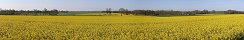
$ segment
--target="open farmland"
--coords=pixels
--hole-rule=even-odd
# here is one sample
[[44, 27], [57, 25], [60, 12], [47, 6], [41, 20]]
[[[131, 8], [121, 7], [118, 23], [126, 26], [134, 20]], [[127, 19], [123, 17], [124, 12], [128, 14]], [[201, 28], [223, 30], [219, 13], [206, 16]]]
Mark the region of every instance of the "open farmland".
[[54, 39], [59, 40], [63, 39], [84, 40], [98, 39], [103, 40], [116, 39], [127, 40], [125, 39], [136, 40], [143, 39], [152, 40], [156, 40], [160, 39], [169, 40], [189, 39], [200, 40], [200, 39], [205, 40], [227, 40], [227, 39], [231, 40], [236, 39], [240, 39], [244, 38], [244, 15], [242, 14], [235, 14], [231, 15], [219, 15], [199, 16], [186, 16], [164, 17], [144, 16], [0, 16], [0, 39], [3, 40], [10, 40], [21, 39], [25, 40], [38, 39], [36, 40], [43, 39]]

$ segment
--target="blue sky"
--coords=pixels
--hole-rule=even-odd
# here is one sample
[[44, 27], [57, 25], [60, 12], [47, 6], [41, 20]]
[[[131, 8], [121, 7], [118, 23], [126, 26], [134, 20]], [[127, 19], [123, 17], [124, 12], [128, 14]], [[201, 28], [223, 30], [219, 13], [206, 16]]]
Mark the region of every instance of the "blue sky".
[[180, 10], [184, 11], [191, 10], [201, 10], [205, 9], [210, 10], [226, 10], [230, 9], [237, 10], [243, 10], [244, 12], [244, 0], [0, 0], [0, 8], [5, 9], [21, 9], [25, 10], [40, 9], [46, 8], [51, 9], [71, 10], [76, 11], [100, 11], [105, 9], [106, 8], [113, 8], [114, 10], [118, 10], [120, 8], [126, 8], [132, 10], [139, 9], [143, 9], [160, 10], [162, 9], [167, 10], [172, 10], [170, 9], [176, 10]]

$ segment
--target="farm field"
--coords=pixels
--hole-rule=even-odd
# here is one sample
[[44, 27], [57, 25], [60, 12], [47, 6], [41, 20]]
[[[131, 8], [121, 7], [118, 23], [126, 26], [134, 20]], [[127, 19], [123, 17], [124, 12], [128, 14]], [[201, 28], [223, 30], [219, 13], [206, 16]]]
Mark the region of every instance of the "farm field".
[[98, 40], [119, 40], [117, 39], [124, 40], [144, 40], [142, 39], [151, 40], [190, 40], [188, 39], [197, 40], [234, 40], [243, 39], [244, 37], [244, 15], [242, 14], [232, 14], [230, 15], [215, 15], [195, 16], [181, 16], [165, 17], [145, 16], [0, 16], [0, 40], [30, 40], [45, 40], [49, 39], [62, 40], [68, 39], [75, 40], [93, 40], [91, 39]]
[[[60, 16], [102, 16], [108, 13], [96, 12], [81, 12], [77, 11], [79, 12], [73, 12], [63, 13], [57, 14]], [[112, 15], [121, 15], [118, 13], [112, 13]]]

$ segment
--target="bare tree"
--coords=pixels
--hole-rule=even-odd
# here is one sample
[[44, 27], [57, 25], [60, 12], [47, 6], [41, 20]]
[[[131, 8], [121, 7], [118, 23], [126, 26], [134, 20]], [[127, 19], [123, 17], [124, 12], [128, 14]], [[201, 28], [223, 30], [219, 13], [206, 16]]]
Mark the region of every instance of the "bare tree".
[[229, 14], [239, 14], [241, 12], [234, 10], [227, 10], [226, 13]]
[[191, 12], [197, 14], [201, 13], [202, 12], [198, 10], [194, 10], [194, 11]]
[[44, 8], [43, 12], [44, 11], [48, 11], [47, 8]]
[[122, 16], [125, 12], [126, 14], [127, 9], [121, 8], [120, 7], [119, 11], [121, 15]]
[[50, 11], [53, 12], [49, 15], [57, 15], [59, 13], [57, 9], [54, 9]]
[[212, 13], [215, 13], [217, 11], [213, 10], [212, 9]]
[[211, 13], [207, 10], [203, 10], [201, 14], [208, 14]]
[[110, 15], [111, 15], [112, 11], [111, 10], [113, 9], [109, 8], [106, 8], [106, 13]]

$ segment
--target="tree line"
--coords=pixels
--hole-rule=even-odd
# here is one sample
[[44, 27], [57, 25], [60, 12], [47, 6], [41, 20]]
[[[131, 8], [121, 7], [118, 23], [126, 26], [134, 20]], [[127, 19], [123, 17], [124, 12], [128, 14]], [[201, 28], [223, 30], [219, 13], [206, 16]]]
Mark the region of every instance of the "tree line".
[[50, 10], [49, 10], [45, 8], [42, 10], [36, 10], [38, 9], [30, 10], [16, 10], [12, 9], [6, 10], [0, 10], [0, 15], [51, 15], [56, 16], [57, 15], [61, 12], [69, 12], [67, 11], [60, 11], [56, 9]]
[[189, 15], [204, 14], [213, 14], [217, 13], [228, 14], [244, 14], [244, 12], [242, 11], [231, 10], [223, 11], [219, 11], [211, 10], [213, 11], [205, 10], [200, 10], [186, 11], [181, 11], [167, 10], [133, 10], [129, 11], [128, 9], [122, 8], [121, 8], [117, 11], [112, 11], [112, 9], [111, 8], [107, 8], [107, 10], [102, 12], [106, 12], [107, 14], [116, 13], [121, 13], [121, 17], [122, 15], [123, 14], [128, 15], [132, 14], [130, 15], [144, 15], [153, 16], [168, 15]]

